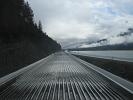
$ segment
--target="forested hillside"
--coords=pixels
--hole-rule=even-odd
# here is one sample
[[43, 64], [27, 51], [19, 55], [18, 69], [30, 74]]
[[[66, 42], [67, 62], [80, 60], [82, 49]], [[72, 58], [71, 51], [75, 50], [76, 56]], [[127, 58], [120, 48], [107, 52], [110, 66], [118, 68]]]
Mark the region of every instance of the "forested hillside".
[[29, 2], [24, 2], [24, 0], [2, 0], [0, 4], [0, 76], [2, 76], [19, 69], [30, 64], [47, 56], [52, 53], [57, 51], [61, 49], [61, 47], [57, 42], [50, 38], [47, 34], [42, 31], [42, 26], [40, 20], [39, 23], [34, 22], [34, 16], [33, 12], [28, 3]]

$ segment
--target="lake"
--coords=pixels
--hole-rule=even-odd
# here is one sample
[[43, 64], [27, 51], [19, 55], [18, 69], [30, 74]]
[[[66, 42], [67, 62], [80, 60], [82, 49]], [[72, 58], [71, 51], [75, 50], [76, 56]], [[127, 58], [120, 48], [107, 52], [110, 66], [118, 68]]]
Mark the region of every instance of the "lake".
[[82, 55], [85, 56], [97, 57], [98, 58], [111, 59], [125, 61], [133, 62], [133, 50], [108, 50], [106, 51], [71, 51], [72, 54]]

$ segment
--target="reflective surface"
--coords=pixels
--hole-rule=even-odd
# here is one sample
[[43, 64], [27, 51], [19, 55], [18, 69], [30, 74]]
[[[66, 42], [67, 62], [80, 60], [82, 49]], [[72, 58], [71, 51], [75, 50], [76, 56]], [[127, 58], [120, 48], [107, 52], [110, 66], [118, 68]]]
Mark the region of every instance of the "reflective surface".
[[113, 51], [109, 50], [104, 50], [106, 51], [72, 51], [72, 53], [75, 53], [81, 55], [90, 56], [100, 58], [111, 59], [125, 61], [133, 62], [133, 51], [131, 50], [111, 50]]

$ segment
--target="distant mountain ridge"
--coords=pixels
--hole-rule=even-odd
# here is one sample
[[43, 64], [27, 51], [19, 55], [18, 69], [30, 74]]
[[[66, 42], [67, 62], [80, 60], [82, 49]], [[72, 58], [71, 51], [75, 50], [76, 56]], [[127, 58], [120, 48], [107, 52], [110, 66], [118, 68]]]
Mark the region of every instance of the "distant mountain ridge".
[[80, 43], [75, 44], [75, 47], [69, 46], [68, 49], [78, 49], [87, 50], [85, 49], [92, 50], [90, 49], [94, 50], [92, 49], [96, 50], [94, 49], [102, 50], [117, 49], [126, 49], [126, 50], [130, 49], [130, 50], [132, 49], [133, 39], [133, 28], [130, 28], [126, 31], [128, 32], [123, 32], [117, 35], [109, 37], [110, 38], [106, 38], [95, 41], [90, 41], [92, 42], [88, 41], [84, 41], [83, 43], [83, 41]]
[[130, 43], [126, 44], [119, 44], [113, 45], [99, 46], [95, 47], [83, 48], [75, 48], [69, 49], [67, 50], [76, 51], [82, 51], [95, 50], [133, 50], [133, 43]]

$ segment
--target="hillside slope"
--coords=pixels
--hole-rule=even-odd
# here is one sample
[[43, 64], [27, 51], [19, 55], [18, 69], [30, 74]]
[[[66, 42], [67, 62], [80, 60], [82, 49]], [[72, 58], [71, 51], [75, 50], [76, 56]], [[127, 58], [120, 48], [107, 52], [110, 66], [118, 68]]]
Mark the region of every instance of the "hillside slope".
[[24, 0], [2, 0], [0, 4], [1, 8], [0, 9], [0, 51], [0, 77], [1, 77], [19, 69], [37, 61], [61, 49], [61, 47], [57, 42], [50, 38], [47, 34], [42, 31], [42, 26], [40, 20], [39, 23], [34, 22], [34, 16], [33, 12], [28, 3], [29, 2], [24, 2]]

